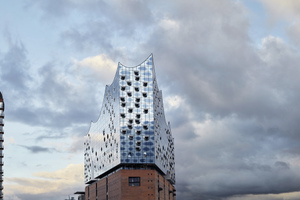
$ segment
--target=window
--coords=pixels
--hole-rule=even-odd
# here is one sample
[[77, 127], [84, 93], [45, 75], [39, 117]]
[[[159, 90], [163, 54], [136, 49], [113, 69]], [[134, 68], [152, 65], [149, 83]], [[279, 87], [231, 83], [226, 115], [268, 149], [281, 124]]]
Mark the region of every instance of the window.
[[140, 80], [140, 77], [135, 77], [135, 80], [138, 81]]
[[147, 97], [147, 93], [143, 93], [143, 95], [142, 93], [143, 97]]
[[124, 107], [126, 106], [126, 103], [121, 103], [121, 106]]
[[125, 91], [126, 87], [124, 86], [122, 86], [121, 89], [123, 91]]
[[97, 188], [97, 182], [96, 184], [96, 198], [98, 196], [97, 194], [97, 190], [98, 186]]
[[137, 77], [139, 75], [139, 71], [134, 71], [134, 73]]
[[127, 81], [127, 85], [130, 86], [132, 85], [131, 81]]
[[140, 102], [140, 98], [136, 98], [135, 100], [138, 104]]
[[139, 108], [140, 106], [137, 102], [135, 105], [136, 108]]
[[130, 98], [132, 95], [132, 93], [131, 92], [127, 92], [127, 94]]
[[141, 149], [141, 147], [140, 146], [136, 146], [136, 151], [140, 151]]
[[135, 91], [138, 92], [139, 90], [139, 88], [137, 87], [135, 87]]
[[144, 109], [144, 113], [147, 114], [148, 113], [148, 109]]
[[125, 80], [125, 76], [121, 76], [121, 80]]
[[140, 177], [130, 177], [128, 178], [129, 186], [140, 186]]
[[149, 84], [146, 82], [144, 82], [143, 85], [145, 87]]

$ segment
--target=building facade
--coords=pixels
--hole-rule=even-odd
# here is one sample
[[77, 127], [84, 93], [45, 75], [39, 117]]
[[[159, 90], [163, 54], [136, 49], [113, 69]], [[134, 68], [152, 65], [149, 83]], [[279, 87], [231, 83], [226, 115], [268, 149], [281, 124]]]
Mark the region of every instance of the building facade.
[[111, 85], [106, 86], [103, 102], [99, 118], [95, 123], [91, 123], [89, 132], [84, 139], [84, 168], [85, 182], [87, 185], [84, 198], [88, 200], [101, 199], [175, 199], [175, 169], [174, 146], [174, 140], [171, 133], [170, 123], [166, 123], [164, 112], [162, 94], [158, 87], [157, 83], [152, 54], [144, 62], [137, 66], [133, 67], [128, 67], [119, 63], [115, 77]]
[[4, 101], [1, 91], [0, 94], [0, 199], [3, 199], [3, 168], [4, 162], [3, 164], [3, 159], [4, 153], [3, 155], [4, 145], [3, 147], [4, 139], [4, 132], [3, 128], [4, 124]]

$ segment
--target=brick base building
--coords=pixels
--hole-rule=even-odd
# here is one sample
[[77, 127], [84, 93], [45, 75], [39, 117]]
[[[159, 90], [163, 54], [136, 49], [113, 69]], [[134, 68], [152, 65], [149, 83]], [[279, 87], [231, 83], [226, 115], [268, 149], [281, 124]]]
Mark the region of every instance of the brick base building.
[[85, 189], [85, 200], [175, 200], [176, 195], [176, 191], [174, 186], [163, 176], [157, 170], [153, 169], [119, 169], [109, 175], [102, 178], [94, 182], [89, 184]]

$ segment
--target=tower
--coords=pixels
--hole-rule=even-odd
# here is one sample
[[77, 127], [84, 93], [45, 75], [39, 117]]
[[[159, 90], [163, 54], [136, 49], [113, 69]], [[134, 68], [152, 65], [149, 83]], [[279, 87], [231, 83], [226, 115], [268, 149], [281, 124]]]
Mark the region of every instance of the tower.
[[3, 167], [3, 155], [4, 145], [3, 147], [4, 137], [3, 138], [4, 133], [3, 129], [4, 123], [4, 102], [3, 97], [1, 91], [0, 94], [0, 199], [3, 199]]
[[108, 200], [114, 199], [118, 200], [153, 199], [166, 200], [175, 199], [175, 171], [174, 148], [174, 140], [171, 133], [170, 123], [166, 123], [165, 118], [163, 104], [162, 93], [158, 88], [152, 54], [144, 62], [137, 66], [133, 67], [128, 67], [119, 63], [112, 85], [106, 86], [102, 107], [97, 122], [91, 123], [89, 131], [84, 139], [84, 154], [85, 182], [87, 185], [85, 189], [85, 200], [91, 200], [99, 199]]

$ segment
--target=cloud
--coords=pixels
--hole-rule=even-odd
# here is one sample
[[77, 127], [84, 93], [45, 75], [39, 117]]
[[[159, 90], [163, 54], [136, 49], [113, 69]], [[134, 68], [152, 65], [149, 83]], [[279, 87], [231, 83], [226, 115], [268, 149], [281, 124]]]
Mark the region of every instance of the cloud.
[[[9, 119], [15, 121], [38, 126], [49, 127], [52, 132], [54, 128], [64, 128], [69, 127], [78, 123], [84, 123], [85, 119], [89, 122], [91, 118], [91, 114], [97, 116], [97, 114], [92, 105], [96, 105], [101, 102], [96, 102], [95, 96], [91, 93], [89, 88], [93, 88], [101, 83], [95, 82], [95, 78], [91, 78], [88, 76], [84, 76], [77, 75], [76, 66], [71, 65], [65, 69], [58, 69], [57, 64], [51, 62], [46, 64], [39, 69], [39, 77], [35, 77], [33, 80], [35, 84], [29, 88], [28, 88], [26, 93], [22, 90], [18, 89], [15, 94], [10, 92], [6, 92], [9, 94], [6, 103], [7, 107], [6, 112], [9, 113]], [[17, 98], [17, 96], [23, 94], [22, 98]]]
[[50, 153], [54, 151], [56, 149], [44, 147], [38, 146], [33, 146], [19, 145], [20, 146], [28, 150], [32, 153]]
[[35, 176], [41, 178], [51, 179], [62, 180], [67, 180], [71, 182], [76, 182], [79, 180], [83, 180], [83, 164], [70, 164], [65, 168], [52, 172], [39, 172], [32, 174]]
[[83, 68], [85, 67], [90, 68], [95, 76], [100, 80], [105, 83], [105, 81], [108, 85], [112, 82], [112, 78], [115, 75], [117, 67], [117, 63], [112, 60], [106, 55], [99, 55], [92, 57], [88, 57], [80, 61], [75, 60], [74, 63], [75, 65]]
[[42, 199], [48, 200], [59, 197], [63, 199], [77, 190], [83, 191], [83, 164], [71, 164], [66, 167], [62, 169], [52, 172], [37, 172], [32, 175], [36, 178], [19, 178], [15, 177], [5, 178], [6, 185], [4, 194], [6, 199], [16, 199], [20, 198], [24, 200], [35, 199]]
[[9, 137], [8, 143], [9, 142], [11, 144], [15, 144], [15, 141], [14, 137]]
[[[177, 190], [181, 192], [177, 195], [184, 199], [208, 199], [212, 198], [220, 199], [231, 196], [246, 194], [256, 194], [283, 193], [295, 191], [299, 188], [300, 178], [298, 174], [299, 164], [290, 159], [290, 156], [285, 156], [280, 150], [283, 146], [280, 139], [269, 136], [264, 133], [259, 137], [253, 133], [251, 128], [256, 125], [251, 122], [246, 123], [233, 116], [229, 119], [208, 119], [203, 122], [194, 124], [193, 130], [187, 128], [180, 130], [172, 128], [175, 135], [176, 157]], [[193, 131], [197, 137], [189, 139], [188, 134], [189, 131]], [[187, 123], [181, 127], [189, 127]], [[282, 159], [287, 161], [281, 161], [276, 159]], [[235, 128], [240, 127], [240, 129]]]
[[283, 24], [282, 22], [284, 21], [286, 32], [292, 42], [296, 43], [298, 46], [300, 43], [300, 28], [299, 30], [300, 22], [300, 2], [296, 0], [289, 0], [283, 1], [277, 0], [271, 1], [273, 0], [260, 0], [268, 11], [270, 15], [269, 19], [273, 25], [273, 26], [279, 24]]
[[[7, 33], [6, 39], [8, 42], [8, 50], [0, 55], [0, 64], [1, 68], [0, 75], [1, 80], [0, 87], [3, 88], [7, 87], [12, 88], [15, 93], [18, 90], [24, 90], [28, 88], [28, 84], [30, 83], [31, 79], [31, 77], [28, 72], [29, 68], [29, 63], [27, 57], [27, 51], [22, 41], [12, 41], [10, 34], [11, 33]], [[23, 94], [25, 94], [24, 91]]]
[[[80, 51], [84, 51], [92, 49], [97, 52], [102, 51], [109, 53], [115, 56], [122, 56], [122, 50], [125, 48], [131, 49], [134, 44], [138, 43], [145, 38], [149, 34], [145, 34], [151, 30], [155, 22], [153, 14], [148, 3], [134, 0], [123, 1], [115, 0], [113, 1], [88, 1], [84, 3], [80, 2], [73, 2], [72, 6], [62, 5], [63, 9], [68, 11], [70, 13], [84, 13], [87, 18], [83, 17], [71, 26], [66, 28], [61, 34], [61, 43], [69, 47], [74, 47]], [[52, 16], [54, 12], [42, 6], [43, 11], [48, 15]], [[101, 13], [101, 15], [95, 15], [95, 13]], [[45, 1], [49, 3], [53, 1]], [[118, 11], [122, 10], [122, 14]]]
[[278, 19], [287, 18], [295, 18], [295, 17], [300, 19], [300, 13], [299, 15], [300, 7], [300, 2], [296, 0], [288, 0], [284, 1], [276, 0], [260, 0], [269, 10], [271, 14], [273, 14], [272, 18], [273, 17], [277, 17]]
[[68, 150], [68, 152], [73, 153], [82, 153], [84, 149], [83, 143], [82, 136], [78, 136], [80, 137], [74, 137], [72, 138], [72, 142]]
[[252, 195], [238, 196], [227, 198], [225, 199], [228, 200], [238, 200], [242, 198], [246, 200], [262, 200], [260, 199], [269, 200], [280, 200], [284, 199], [295, 200], [299, 199], [300, 192], [295, 192], [293, 193], [286, 193], [277, 195], [272, 194], [262, 195]]

